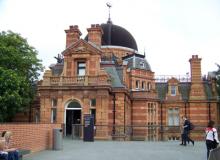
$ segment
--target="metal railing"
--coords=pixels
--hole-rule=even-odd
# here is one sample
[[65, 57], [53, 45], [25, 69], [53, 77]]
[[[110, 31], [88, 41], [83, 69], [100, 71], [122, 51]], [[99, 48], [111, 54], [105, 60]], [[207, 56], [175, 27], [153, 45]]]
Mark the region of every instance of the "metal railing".
[[[104, 139], [121, 140], [135, 140], [156, 141], [178, 140], [182, 139], [181, 138], [181, 136], [182, 130], [180, 126], [171, 126], [151, 125], [144, 125], [146, 126], [140, 125], [126, 125], [128, 126], [120, 125], [95, 125], [94, 128], [94, 134], [95, 138], [99, 139], [100, 138]], [[197, 140], [204, 140], [205, 136], [205, 131], [206, 126], [195, 126], [195, 128], [190, 132], [190, 136], [191, 136]], [[73, 124], [72, 127], [72, 137], [73, 139], [77, 139], [82, 138], [83, 134], [83, 128], [84, 126], [80, 124]], [[220, 131], [220, 126], [219, 126], [215, 128], [219, 129], [218, 130], [218, 134]]]
[[171, 79], [172, 78], [174, 78], [180, 81], [181, 82], [191, 82], [191, 77], [188, 76], [190, 75], [156, 75], [155, 78], [156, 83], [157, 82], [164, 83]]

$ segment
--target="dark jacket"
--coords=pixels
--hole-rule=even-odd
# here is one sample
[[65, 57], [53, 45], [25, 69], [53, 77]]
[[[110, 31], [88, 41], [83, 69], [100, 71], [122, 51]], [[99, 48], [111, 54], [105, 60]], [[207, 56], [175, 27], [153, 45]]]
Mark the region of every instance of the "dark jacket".
[[183, 126], [184, 130], [183, 128], [184, 135], [185, 134], [189, 133], [190, 129], [190, 121], [189, 120], [185, 120]]

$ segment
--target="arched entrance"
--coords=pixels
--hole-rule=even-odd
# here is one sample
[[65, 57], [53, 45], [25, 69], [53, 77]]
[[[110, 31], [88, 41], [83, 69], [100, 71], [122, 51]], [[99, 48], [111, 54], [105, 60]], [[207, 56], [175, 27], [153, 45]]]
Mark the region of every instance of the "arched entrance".
[[81, 124], [81, 109], [82, 109], [80, 104], [76, 101], [71, 101], [67, 106], [65, 111], [66, 129], [66, 135], [71, 135], [72, 133], [72, 125], [75, 124]]

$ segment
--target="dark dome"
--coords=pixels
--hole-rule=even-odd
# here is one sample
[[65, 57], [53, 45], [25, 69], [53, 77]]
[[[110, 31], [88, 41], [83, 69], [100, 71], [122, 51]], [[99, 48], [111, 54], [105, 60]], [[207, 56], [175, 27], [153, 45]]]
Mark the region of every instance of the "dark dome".
[[[121, 27], [108, 22], [107, 24], [101, 24], [101, 26], [103, 30], [104, 34], [102, 36], [102, 45], [110, 45], [126, 47], [133, 49], [138, 50], [136, 42], [132, 35], [125, 29]], [[84, 39], [88, 41], [88, 34]]]

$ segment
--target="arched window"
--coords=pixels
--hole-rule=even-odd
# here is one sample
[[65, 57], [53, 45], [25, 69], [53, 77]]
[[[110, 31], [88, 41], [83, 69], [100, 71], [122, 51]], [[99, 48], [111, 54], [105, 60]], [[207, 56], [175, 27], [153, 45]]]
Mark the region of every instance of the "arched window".
[[74, 101], [73, 101], [71, 102], [70, 102], [67, 108], [76, 108], [80, 109], [81, 107], [81, 106], [78, 102]]

